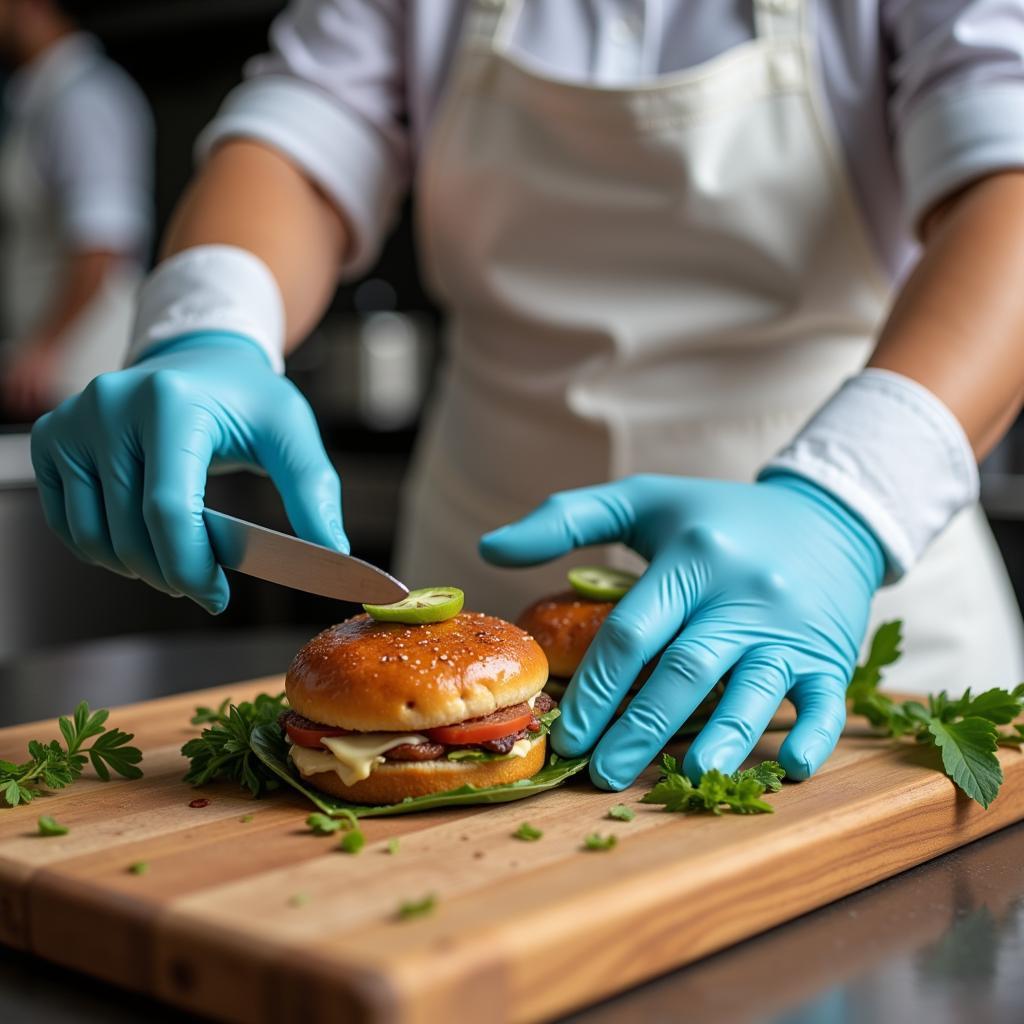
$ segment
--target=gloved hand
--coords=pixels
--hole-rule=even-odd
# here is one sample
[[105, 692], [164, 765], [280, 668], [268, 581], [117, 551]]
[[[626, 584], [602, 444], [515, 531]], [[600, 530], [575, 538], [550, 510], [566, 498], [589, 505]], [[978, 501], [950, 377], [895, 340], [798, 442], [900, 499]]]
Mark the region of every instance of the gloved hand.
[[[647, 475], [555, 495], [523, 519], [484, 536], [480, 552], [492, 563], [507, 566], [533, 565], [581, 546], [621, 541], [649, 560], [648, 570], [612, 611], [587, 653], [565, 695], [550, 739], [562, 756], [578, 756], [595, 747], [589, 771], [595, 784], [614, 791], [628, 786], [689, 717], [719, 679], [733, 670], [719, 704], [689, 749], [683, 767], [693, 780], [712, 767], [729, 773], [740, 767], [787, 693], [797, 709], [798, 718], [781, 748], [780, 759], [790, 778], [805, 779], [815, 772], [833, 750], [845, 721], [845, 693], [866, 628], [871, 598], [883, 578], [884, 556], [878, 541], [862, 522], [825, 491], [797, 477], [781, 473], [754, 484]], [[619, 719], [604, 732], [639, 671], [668, 644], [656, 668]]]
[[267, 357], [256, 344], [239, 335], [203, 331], [167, 342], [129, 368], [100, 375], [83, 390], [37, 421], [32, 432], [32, 457], [46, 521], [79, 558], [147, 583], [174, 596], [186, 595], [214, 614], [224, 609], [230, 596], [227, 582], [213, 555], [202, 516], [207, 470], [213, 460], [263, 467], [281, 494], [293, 530], [304, 539], [347, 552], [350, 548], [342, 527], [339, 480], [326, 455], [311, 408], [293, 384], [273, 371]]

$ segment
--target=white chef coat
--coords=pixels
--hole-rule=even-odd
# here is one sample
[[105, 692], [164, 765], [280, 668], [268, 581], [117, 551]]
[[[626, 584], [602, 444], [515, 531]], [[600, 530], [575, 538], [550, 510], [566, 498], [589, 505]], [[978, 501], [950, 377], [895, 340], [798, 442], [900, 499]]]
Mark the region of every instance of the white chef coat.
[[[881, 263], [895, 280], [915, 255], [912, 226], [935, 201], [977, 177], [999, 169], [1024, 166], [1024, 3], [1014, 0], [845, 0], [817, 4], [814, 31], [830, 114], [837, 128], [855, 193]], [[271, 52], [248, 63], [245, 82], [232, 93], [199, 140], [200, 154], [230, 135], [259, 138], [282, 150], [320, 184], [347, 216], [356, 238], [344, 272], [355, 277], [374, 260], [430, 130], [466, 9], [466, 0], [294, 0], [272, 26]], [[510, 44], [513, 53], [564, 79], [621, 85], [697, 64], [752, 36], [751, 0], [527, 0]]]

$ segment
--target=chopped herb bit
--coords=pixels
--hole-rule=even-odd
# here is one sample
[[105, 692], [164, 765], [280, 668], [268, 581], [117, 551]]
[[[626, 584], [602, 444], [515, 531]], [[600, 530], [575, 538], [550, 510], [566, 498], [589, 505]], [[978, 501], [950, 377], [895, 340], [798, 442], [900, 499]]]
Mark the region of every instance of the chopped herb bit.
[[59, 823], [52, 817], [43, 815], [38, 818], [38, 826], [39, 834], [43, 836], [55, 836], [64, 835], [69, 832], [69, 827]]
[[[108, 729], [105, 724], [109, 714], [108, 710], [91, 711], [87, 703], [81, 701], [72, 716], [58, 718], [58, 726], [64, 741], [52, 740], [46, 743], [34, 739], [28, 743], [29, 760], [20, 764], [0, 759], [0, 799], [11, 807], [30, 802], [41, 789], [55, 790], [67, 787], [80, 777], [86, 764], [90, 762], [100, 781], [109, 781], [112, 771], [128, 779], [139, 779], [143, 773], [137, 766], [143, 755], [139, 749], [128, 745], [134, 736], [117, 729]], [[95, 737], [92, 744], [85, 747], [86, 741]]]
[[301, 892], [290, 895], [287, 901], [288, 906], [295, 908], [301, 907], [307, 905], [310, 901], [309, 893]]
[[436, 909], [437, 903], [437, 896], [433, 892], [418, 900], [402, 902], [398, 907], [397, 916], [399, 920], [407, 920], [428, 915]]
[[306, 820], [306, 824], [312, 831], [318, 835], [330, 835], [342, 828], [342, 822], [326, 814], [317, 812], [309, 815]]
[[254, 814], [246, 814], [239, 819], [241, 823], [248, 823], [254, 820]]
[[394, 855], [398, 853], [399, 849], [399, 839], [396, 837], [392, 837], [387, 843], [385, 852], [390, 855]]
[[346, 832], [343, 836], [339, 844], [339, 849], [348, 854], [358, 854], [365, 844], [365, 837], [361, 830], [354, 828]]
[[605, 836], [596, 833], [588, 835], [584, 841], [583, 849], [593, 851], [605, 851], [610, 850], [617, 845], [617, 837], [612, 834]]
[[524, 841], [536, 841], [542, 838], [543, 831], [534, 827], [527, 822], [523, 822], [512, 835], [515, 838]]
[[608, 818], [625, 822], [632, 821], [636, 816], [635, 811], [623, 804], [617, 804], [610, 808], [607, 814]]
[[307, 825], [316, 835], [325, 836], [339, 831], [358, 830], [358, 820], [351, 811], [339, 809], [335, 816], [317, 812], [309, 815], [306, 820]]
[[150, 865], [145, 861], [137, 861], [128, 866], [128, 872], [134, 875], [142, 875], [148, 873]]

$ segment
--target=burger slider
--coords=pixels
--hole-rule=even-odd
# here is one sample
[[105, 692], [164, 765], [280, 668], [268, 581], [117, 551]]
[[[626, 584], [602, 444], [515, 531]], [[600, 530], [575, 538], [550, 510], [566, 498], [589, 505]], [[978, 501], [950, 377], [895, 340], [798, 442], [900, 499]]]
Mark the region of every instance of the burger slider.
[[[359, 615], [319, 633], [298, 652], [285, 677], [290, 709], [281, 719], [291, 745], [290, 759], [302, 777], [315, 788], [355, 803], [383, 804], [467, 786], [486, 787], [527, 779], [540, 771], [546, 760], [546, 728], [542, 718], [555, 709], [555, 701], [542, 691], [548, 676], [548, 664], [538, 642], [511, 623], [483, 613], [461, 612], [439, 622], [379, 621], [369, 614]], [[416, 590], [400, 604], [416, 601]]]

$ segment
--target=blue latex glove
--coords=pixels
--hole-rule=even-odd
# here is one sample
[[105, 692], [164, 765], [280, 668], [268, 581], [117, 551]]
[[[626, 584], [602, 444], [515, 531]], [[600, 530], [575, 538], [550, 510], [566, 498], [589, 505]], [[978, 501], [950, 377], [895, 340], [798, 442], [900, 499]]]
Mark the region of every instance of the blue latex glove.
[[[776, 475], [755, 484], [659, 476], [639, 476], [610, 484], [556, 494], [524, 519], [484, 536], [480, 552], [492, 563], [507, 566], [533, 565], [559, 556], [578, 546], [622, 541], [651, 562], [646, 573], [610, 613], [569, 686], [550, 738], [562, 756], [578, 756], [595, 747], [589, 771], [595, 784], [613, 790], [628, 786], [695, 710], [719, 679], [733, 670], [719, 704], [687, 753], [683, 767], [694, 780], [711, 767], [734, 772], [748, 755], [787, 693], [799, 717], [781, 748], [780, 759], [790, 777], [803, 780], [815, 772], [834, 749], [845, 720], [845, 693], [867, 625], [870, 601], [884, 574], [884, 553], [867, 526], [828, 493], [792, 475]], [[638, 673], [668, 644], [656, 668], [619, 719], [607, 727]]]
[[203, 332], [170, 340], [129, 368], [96, 377], [83, 391], [37, 421], [32, 432], [32, 458], [47, 523], [79, 558], [145, 582], [173, 596], [186, 595], [214, 614], [228, 603], [229, 587], [211, 549], [202, 516], [207, 470], [214, 459], [264, 468], [281, 494], [293, 530], [302, 538], [346, 552], [350, 549], [342, 527], [339, 480], [325, 453], [312, 410], [293, 384], [273, 371], [265, 352], [243, 335]]

